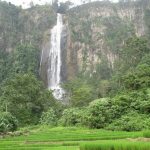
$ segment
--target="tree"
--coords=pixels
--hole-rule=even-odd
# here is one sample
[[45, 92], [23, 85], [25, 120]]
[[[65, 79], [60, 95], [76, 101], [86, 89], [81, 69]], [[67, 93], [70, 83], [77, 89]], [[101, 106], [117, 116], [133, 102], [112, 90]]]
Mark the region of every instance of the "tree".
[[124, 61], [125, 68], [127, 68], [136, 67], [141, 60], [142, 58], [145, 54], [150, 52], [150, 49], [148, 44], [148, 40], [145, 38], [131, 37], [133, 38], [129, 38], [126, 43], [125, 46], [122, 51], [122, 57]]
[[83, 123], [83, 119], [82, 121], [85, 112], [84, 111], [83, 109], [75, 108], [69, 108], [64, 110], [61, 118], [59, 122], [64, 126], [70, 126], [81, 125]]
[[54, 107], [55, 105], [55, 101], [52, 95], [52, 93], [45, 90], [41, 82], [36, 79], [34, 75], [30, 74], [18, 74], [13, 77], [14, 78], [8, 79], [3, 83], [3, 84], [0, 91], [1, 96], [0, 99], [1, 106], [1, 111], [3, 111], [10, 112], [13, 116], [17, 118], [19, 122], [19, 125], [24, 126], [22, 125], [33, 124], [37, 124], [41, 115], [42, 112], [47, 110], [50, 107]]
[[87, 109], [88, 109], [88, 121], [87, 125], [91, 128], [102, 128], [106, 126], [107, 124], [111, 122], [115, 115], [115, 110], [113, 109], [111, 109], [111, 105], [112, 105], [110, 100], [108, 99], [110, 98], [103, 98], [99, 99], [92, 101], [89, 105]]
[[44, 125], [55, 126], [57, 125], [57, 118], [55, 112], [52, 108], [49, 108], [47, 112], [43, 112], [41, 118], [40, 119], [40, 123]]
[[52, 5], [53, 9], [57, 12], [58, 6], [58, 0], [52, 0]]
[[89, 84], [85, 81], [79, 78], [78, 78], [71, 80], [67, 82], [64, 86], [64, 87], [68, 92], [71, 106], [78, 107], [86, 106], [87, 105], [93, 100], [97, 98], [97, 96], [96, 92], [90, 84]]
[[150, 120], [149, 116], [144, 114], [140, 114], [135, 111], [132, 111], [128, 113], [122, 116], [120, 116], [122, 117], [118, 119], [113, 121], [114, 122], [107, 126], [106, 129], [120, 131], [120, 130], [125, 131], [131, 132], [132, 131], [136, 131], [149, 130], [150, 128]]
[[69, 8], [69, 7], [72, 3], [68, 1], [64, 3], [60, 3], [60, 5], [57, 10], [57, 13], [65, 14], [66, 12]]
[[7, 78], [9, 73], [10, 73], [11, 67], [12, 69], [12, 64], [9, 64], [9, 54], [4, 50], [0, 50], [0, 85], [1, 83], [1, 82]]
[[32, 0], [29, 5], [30, 5], [31, 8], [34, 7], [34, 4]]
[[24, 73], [31, 72], [35, 74], [37, 77], [39, 73], [39, 62], [40, 58], [39, 60], [40, 53], [39, 49], [38, 49], [33, 46], [28, 44], [23, 44], [25, 45], [20, 45], [14, 50], [12, 54], [13, 68], [13, 72], [16, 73]]

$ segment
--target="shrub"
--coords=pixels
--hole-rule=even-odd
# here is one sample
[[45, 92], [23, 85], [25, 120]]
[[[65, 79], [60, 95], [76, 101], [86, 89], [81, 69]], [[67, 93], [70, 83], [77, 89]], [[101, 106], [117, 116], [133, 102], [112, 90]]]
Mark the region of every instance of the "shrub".
[[124, 115], [120, 118], [116, 120], [108, 126], [107, 125], [106, 129], [115, 130], [130, 131], [140, 131], [146, 129], [150, 129], [150, 119], [147, 115], [143, 114], [140, 114], [136, 112], [131, 112], [129, 113]]
[[1, 132], [15, 131], [17, 129], [18, 123], [17, 119], [10, 114], [11, 113], [5, 112], [0, 112], [0, 132]]
[[68, 108], [70, 109], [65, 109], [63, 112], [63, 114], [60, 120], [60, 124], [64, 126], [70, 126], [79, 125], [83, 124], [84, 120], [83, 121], [84, 117], [84, 110], [83, 109], [75, 108]]
[[95, 100], [88, 105], [90, 106], [86, 109], [88, 109], [88, 126], [92, 128], [101, 128], [105, 127], [108, 123], [110, 123], [112, 119], [115, 114], [115, 113], [111, 106], [111, 101], [109, 99], [105, 98], [100, 98], [102, 99]]
[[42, 115], [40, 119], [40, 123], [44, 125], [46, 125], [55, 126], [57, 123], [57, 118], [53, 109], [51, 107], [47, 112], [43, 112]]

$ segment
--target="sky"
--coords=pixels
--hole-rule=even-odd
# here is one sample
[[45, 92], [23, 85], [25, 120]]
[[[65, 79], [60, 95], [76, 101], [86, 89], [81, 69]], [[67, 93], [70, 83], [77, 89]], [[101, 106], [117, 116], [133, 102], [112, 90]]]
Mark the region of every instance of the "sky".
[[[21, 5], [23, 8], [27, 8], [31, 5], [29, 5], [31, 1], [35, 4], [43, 5], [47, 3], [51, 3], [51, 0], [1, 0], [4, 1], [11, 2], [11, 3], [16, 5], [19, 6]], [[76, 4], [74, 5], [79, 5], [82, 3], [80, 1], [82, 0], [69, 0], [69, 1], [73, 2], [74, 3]], [[58, 0], [61, 2], [63, 2], [68, 1], [68, 0]], [[115, 2], [118, 0], [112, 0], [111, 1]], [[95, 1], [97, 0], [93, 0], [91, 1]]]

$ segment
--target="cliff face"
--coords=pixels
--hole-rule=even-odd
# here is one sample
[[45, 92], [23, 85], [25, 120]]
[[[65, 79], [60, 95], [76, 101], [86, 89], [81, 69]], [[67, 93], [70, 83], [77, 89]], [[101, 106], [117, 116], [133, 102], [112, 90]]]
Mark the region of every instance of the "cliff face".
[[[56, 14], [55, 12], [50, 5], [40, 6], [33, 6], [32, 8], [26, 9], [25, 10], [19, 7], [17, 7], [9, 3], [3, 2], [0, 1], [0, 51], [6, 51], [10, 53], [20, 44], [27, 44], [32, 45], [38, 49], [43, 50], [42, 49], [47, 51], [43, 51], [43, 56], [45, 56], [43, 60], [42, 62], [41, 60], [40, 74], [45, 84], [46, 86], [47, 84], [47, 54], [50, 47], [50, 29], [55, 25], [56, 21]], [[41, 52], [42, 55], [42, 50]]]
[[[113, 69], [115, 59], [119, 57], [119, 52], [126, 39], [134, 35], [141, 36], [145, 35], [147, 29], [144, 18], [146, 9], [150, 9], [150, 3], [148, 0], [144, 0], [140, 2], [134, 2], [113, 4], [108, 2], [95, 2], [76, 7], [69, 10], [64, 16], [64, 27], [62, 35], [61, 47], [62, 51], [62, 68], [61, 72], [62, 80], [65, 81], [68, 79], [74, 78], [78, 73], [87, 73], [90, 75], [101, 70], [101, 66], [110, 70]], [[47, 84], [47, 72], [48, 58], [50, 46], [50, 31], [52, 27], [56, 24], [56, 14], [50, 6], [35, 6], [27, 10], [23, 10], [10, 4], [4, 2], [0, 2], [0, 50], [5, 50], [10, 52], [20, 43], [24, 44], [26, 43], [31, 44], [41, 49], [41, 57], [40, 74], [46, 86]]]
[[121, 4], [123, 3], [116, 4], [100, 2], [93, 3], [87, 4], [71, 9], [68, 13], [65, 19], [67, 23], [65, 24], [68, 28], [68, 41], [66, 46], [67, 54], [67, 76], [69, 80], [71, 78], [80, 72], [85, 73], [87, 72], [91, 74], [97, 72], [99, 65], [105, 60], [108, 64], [108, 68], [113, 69], [114, 60], [118, 57], [119, 51], [124, 43], [126, 39], [134, 35], [141, 36], [145, 35], [146, 29], [144, 18], [146, 8], [149, 9], [150, 5], [146, 5], [143, 3], [137, 2], [127, 3]]
[[31, 44], [41, 49], [42, 45], [42, 44], [47, 36], [46, 35], [47, 32], [55, 23], [56, 14], [55, 13], [51, 7], [47, 5], [45, 6], [35, 6], [29, 9], [24, 10], [9, 3], [9, 4], [5, 2], [0, 2], [0, 49], [3, 50], [10, 52], [19, 44]]

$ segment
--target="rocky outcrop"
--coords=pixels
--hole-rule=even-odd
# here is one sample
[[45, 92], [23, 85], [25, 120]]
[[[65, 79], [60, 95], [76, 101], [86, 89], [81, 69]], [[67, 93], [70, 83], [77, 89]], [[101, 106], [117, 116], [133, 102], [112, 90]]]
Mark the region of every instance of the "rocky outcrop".
[[[144, 18], [146, 9], [150, 9], [150, 0], [142, 0], [138, 2], [120, 3], [115, 4], [107, 2], [95, 2], [76, 7], [69, 10], [64, 16], [64, 28], [62, 33], [61, 42], [62, 57], [61, 76], [63, 81], [74, 78], [78, 73], [87, 73], [91, 74], [97, 72], [98, 72], [99, 66], [103, 61], [107, 62], [109, 68], [113, 69], [114, 65], [114, 61], [118, 58], [118, 53], [122, 46], [128, 38], [134, 35], [141, 36], [145, 35], [147, 29]], [[29, 43], [41, 49], [40, 75], [46, 86], [47, 86], [47, 76], [48, 58], [50, 46], [50, 32], [51, 28], [55, 25], [56, 21], [56, 14], [50, 6], [36, 6], [26, 10], [22, 10], [22, 9], [6, 3], [4, 2], [0, 2], [0, 48], [10, 52], [19, 44]]]
[[66, 58], [66, 62], [68, 71], [67, 78], [69, 79], [73, 77], [80, 72], [88, 72], [93, 73], [97, 71], [97, 65], [99, 65], [103, 59], [107, 60], [109, 67], [113, 69], [115, 59], [118, 57], [119, 50], [122, 46], [124, 44], [125, 40], [134, 35], [141, 36], [145, 35], [146, 29], [144, 18], [145, 9], [149, 9], [150, 5], [144, 5], [144, 3], [138, 2], [124, 3], [120, 3], [114, 4], [106, 2], [95, 2], [93, 3], [87, 4], [71, 9], [68, 13], [66, 18], [67, 22], [68, 30], [67, 45], [66, 49], [67, 53]]
[[56, 19], [56, 14], [50, 5], [40, 6], [35, 6], [31, 8], [25, 10], [15, 6], [10, 3], [8, 3], [0, 1], [0, 49], [3, 50], [10, 52], [14, 49], [15, 49], [18, 44], [31, 44], [35, 46], [40, 49], [42, 48], [42, 43], [44, 43], [44, 39], [45, 40], [43, 36], [46, 31], [51, 28], [52, 28], [55, 23]]

